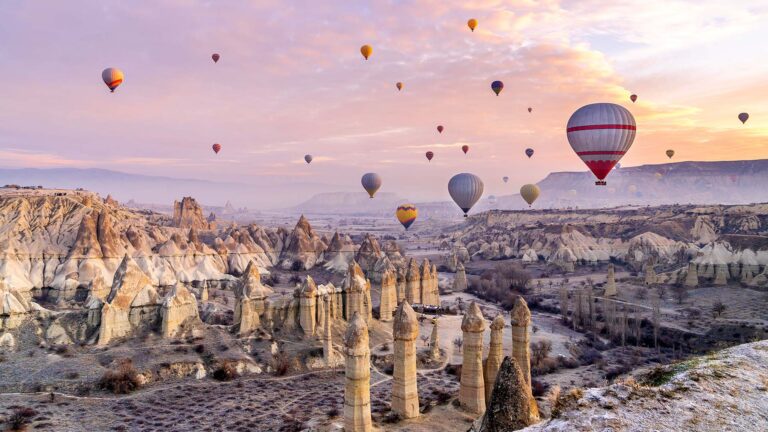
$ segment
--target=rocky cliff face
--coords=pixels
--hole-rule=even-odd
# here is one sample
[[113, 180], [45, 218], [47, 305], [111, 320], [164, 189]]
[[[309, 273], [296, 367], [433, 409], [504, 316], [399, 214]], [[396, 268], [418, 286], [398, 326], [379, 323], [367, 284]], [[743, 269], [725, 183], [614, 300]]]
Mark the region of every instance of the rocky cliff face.
[[174, 201], [173, 212], [172, 226], [180, 228], [193, 228], [207, 230], [210, 226], [208, 221], [203, 215], [202, 209], [193, 197], [185, 197], [180, 201]]
[[297, 224], [285, 241], [285, 245], [280, 256], [280, 267], [287, 269], [296, 268], [304, 270], [310, 269], [322, 259], [322, 255], [326, 248], [326, 244], [322, 240], [314, 231], [306, 218], [302, 215]]

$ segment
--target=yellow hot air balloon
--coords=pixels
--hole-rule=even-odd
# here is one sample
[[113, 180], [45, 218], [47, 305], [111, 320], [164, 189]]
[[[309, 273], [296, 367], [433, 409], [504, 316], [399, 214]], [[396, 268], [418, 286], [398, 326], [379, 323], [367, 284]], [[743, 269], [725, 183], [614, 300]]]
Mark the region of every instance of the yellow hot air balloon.
[[124, 76], [123, 72], [117, 68], [108, 68], [103, 70], [102, 74], [102, 78], [105, 84], [107, 85], [111, 92], [114, 92], [117, 87], [123, 82]]
[[418, 216], [418, 212], [416, 207], [412, 204], [405, 204], [398, 206], [396, 212], [396, 216], [399, 222], [407, 229], [411, 226]]
[[529, 205], [529, 208], [533, 204], [540, 194], [540, 190], [538, 186], [534, 184], [527, 184], [522, 186], [520, 190], [520, 194], [523, 198]]
[[373, 49], [370, 45], [363, 45], [360, 49], [360, 51], [364, 58], [367, 60], [372, 53]]
[[666, 154], [670, 159], [674, 156], [675, 152], [674, 150], [670, 149], [668, 150], [666, 150]]
[[471, 29], [472, 33], [477, 26], [478, 25], [478, 21], [476, 19], [472, 18], [473, 19], [469, 19], [467, 23], [468, 27]]

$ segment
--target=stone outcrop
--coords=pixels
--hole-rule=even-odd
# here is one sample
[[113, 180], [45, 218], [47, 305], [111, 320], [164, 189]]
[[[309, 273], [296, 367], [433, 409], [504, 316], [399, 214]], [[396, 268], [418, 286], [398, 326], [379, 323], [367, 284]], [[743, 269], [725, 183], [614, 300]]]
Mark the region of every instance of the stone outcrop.
[[306, 270], [310, 269], [316, 265], [326, 249], [326, 245], [318, 235], [314, 231], [306, 218], [302, 215], [294, 228], [285, 241], [285, 246], [282, 251], [280, 258], [280, 267], [284, 269], [295, 269]]
[[387, 270], [381, 275], [380, 300], [380, 306], [379, 308], [381, 321], [388, 321], [392, 320], [392, 313], [397, 308], [396, 279], [396, 274], [391, 270]]
[[405, 289], [404, 294], [405, 300], [412, 304], [421, 303], [421, 271], [418, 264], [415, 259], [411, 258], [408, 262], [405, 278]]
[[361, 267], [365, 273], [373, 271], [377, 262], [384, 256], [379, 243], [375, 237], [369, 234], [366, 234], [356, 254], [355, 259]]
[[370, 290], [370, 283], [366, 278], [360, 266], [354, 260], [350, 263], [347, 275], [342, 288], [346, 297], [346, 307], [345, 316], [348, 320], [353, 316], [355, 312], [359, 312], [362, 318], [367, 322], [372, 318], [372, 308]]
[[331, 297], [327, 293], [322, 299], [324, 315], [322, 330], [323, 354], [326, 367], [330, 367], [334, 365], [334, 356], [331, 327], [333, 319], [331, 313]]
[[342, 274], [347, 271], [348, 266], [355, 256], [355, 245], [348, 235], [340, 235], [337, 231], [331, 239], [324, 253], [323, 258], [325, 262], [324, 267], [327, 270]]
[[367, 432], [372, 430], [370, 394], [370, 355], [368, 329], [365, 320], [357, 310], [350, 320], [344, 337], [345, 361], [344, 430], [348, 432]]
[[187, 288], [179, 283], [172, 288], [163, 301], [161, 309], [161, 320], [162, 324], [161, 328], [163, 337], [168, 338], [180, 337], [186, 328], [200, 323], [196, 298], [191, 294]]
[[430, 337], [430, 356], [434, 359], [438, 359], [440, 356], [439, 340], [438, 327], [438, 319], [433, 317], [432, 321], [432, 329]]
[[463, 318], [461, 326], [463, 333], [463, 359], [460, 384], [459, 400], [462, 407], [473, 414], [482, 414], [486, 409], [483, 370], [483, 335], [486, 325], [482, 314], [476, 303], [472, 302]]
[[605, 289], [605, 294], [604, 292], [605, 297], [614, 297], [618, 295], [615, 280], [614, 265], [609, 263], [607, 271], [607, 275]]
[[265, 300], [273, 291], [261, 283], [259, 270], [255, 262], [251, 261], [240, 279], [239, 283], [235, 289], [234, 324], [235, 331], [240, 335], [244, 335], [250, 333], [261, 325], [260, 315], [265, 312], [266, 308]]
[[498, 315], [492, 322], [490, 326], [491, 331], [488, 356], [483, 369], [486, 401], [490, 400], [491, 393], [503, 358], [503, 331], [505, 324], [503, 315]]
[[203, 215], [202, 209], [193, 197], [183, 197], [181, 201], [174, 201], [174, 210], [172, 224], [174, 227], [183, 228], [193, 228], [206, 230], [209, 229], [209, 223]]
[[308, 274], [298, 292], [300, 306], [299, 315], [300, 326], [301, 326], [304, 336], [313, 336], [315, 333], [315, 326], [317, 322], [317, 294], [318, 290], [314, 280]]
[[0, 278], [0, 330], [7, 329], [12, 329], [16, 328], [28, 317], [31, 310], [31, 304], [16, 291], [11, 291], [3, 280]]
[[467, 279], [464, 264], [458, 264], [456, 272], [453, 283], [453, 292], [464, 292], [467, 288]]
[[525, 383], [527, 387], [527, 394], [530, 400], [530, 418], [537, 421], [539, 417], [538, 408], [535, 400], [532, 394], [531, 383], [530, 360], [530, 336], [529, 327], [531, 323], [531, 314], [526, 302], [520, 295], [516, 300], [511, 313], [512, 339], [512, 356], [516, 363], [520, 368]]
[[421, 277], [421, 304], [426, 305], [440, 305], [439, 295], [438, 278], [436, 266], [432, 266], [428, 259], [425, 259], [422, 264], [420, 269]]
[[647, 262], [644, 267], [644, 281], [645, 285], [652, 285], [657, 283], [657, 276], [654, 269], [653, 262]]
[[688, 268], [684, 282], [684, 286], [689, 287], [698, 287], [699, 283], [698, 279], [697, 266], [695, 262], [689, 262]]
[[498, 374], [498, 378], [493, 387], [486, 412], [480, 423], [480, 427], [472, 430], [479, 432], [506, 432], [518, 430], [527, 427], [537, 420], [530, 418], [530, 399], [526, 391], [527, 385], [524, 380], [522, 371], [513, 358], [505, 357]]
[[394, 351], [394, 363], [392, 397], [391, 410], [406, 419], [417, 417], [419, 413], [419, 402], [417, 386], [416, 359], [416, 341], [418, 337], [419, 327], [417, 316], [408, 302], [404, 301], [400, 305], [395, 313], [393, 325]]

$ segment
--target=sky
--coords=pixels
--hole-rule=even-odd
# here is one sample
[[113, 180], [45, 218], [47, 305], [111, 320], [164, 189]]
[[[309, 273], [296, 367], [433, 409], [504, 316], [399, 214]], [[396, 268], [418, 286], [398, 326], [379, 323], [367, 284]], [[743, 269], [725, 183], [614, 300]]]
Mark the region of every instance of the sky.
[[[167, 0], [42, 2], [2, 0], [0, 12], [0, 168], [102, 168], [132, 173], [250, 184], [266, 206], [290, 197], [297, 202], [318, 191], [361, 191], [359, 179], [366, 172], [378, 172], [383, 178], [382, 190], [416, 201], [448, 199], [447, 181], [455, 173], [472, 172], [484, 179], [486, 195], [516, 193], [522, 184], [540, 181], [550, 172], [586, 170], [567, 142], [565, 126], [571, 113], [587, 103], [610, 102], [623, 105], [634, 114], [638, 127], [637, 139], [621, 163], [625, 166], [667, 162], [665, 149], [676, 150], [674, 161], [759, 159], [768, 157], [768, 1], [749, 0], [728, 4], [719, 0], [676, 1], [672, 0], [526, 0], [236, 1]], [[101, 80], [102, 69], [116, 66], [125, 72], [125, 82], [111, 94]], [[496, 98], [489, 85], [494, 80], [504, 81], [504, 91]], [[359, 51], [363, 43], [373, 45], [373, 55], [366, 62]], [[736, 117], [741, 111], [751, 114], [745, 126]], [[465, 24], [470, 17], [479, 21], [474, 33]], [[217, 156], [210, 149], [216, 141], [224, 147]], [[527, 146], [536, 149], [533, 159], [523, 155]], [[430, 164], [423, 155], [428, 149], [436, 154]], [[222, 56], [217, 65], [209, 58], [214, 51]], [[310, 166], [303, 161], [304, 154], [314, 155]], [[466, 157], [459, 148], [465, 144], [471, 147]], [[640, 97], [634, 105], [628, 98], [634, 92]], [[399, 81], [405, 86], [399, 93], [394, 84]]]

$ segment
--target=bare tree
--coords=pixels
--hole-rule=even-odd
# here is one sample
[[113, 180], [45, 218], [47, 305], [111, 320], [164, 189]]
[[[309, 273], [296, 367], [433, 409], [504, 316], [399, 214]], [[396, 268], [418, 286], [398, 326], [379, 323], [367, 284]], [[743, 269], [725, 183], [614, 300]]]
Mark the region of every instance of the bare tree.
[[713, 304], [712, 309], [711, 311], [714, 318], [716, 319], [718, 318], [726, 311], [727, 307], [722, 301], [718, 300]]

